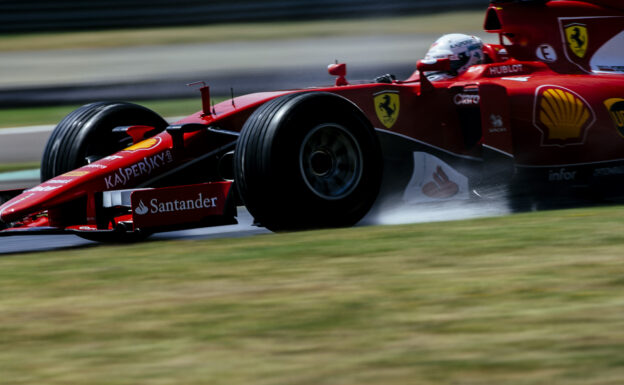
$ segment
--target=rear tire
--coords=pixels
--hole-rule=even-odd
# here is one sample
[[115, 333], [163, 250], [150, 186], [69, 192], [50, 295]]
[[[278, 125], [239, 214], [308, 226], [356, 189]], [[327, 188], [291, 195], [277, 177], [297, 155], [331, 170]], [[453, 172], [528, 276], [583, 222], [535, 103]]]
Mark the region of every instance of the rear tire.
[[267, 102], [255, 111], [245, 123], [238, 141], [234, 161], [235, 180], [240, 197], [257, 222], [273, 231], [350, 226], [359, 221], [368, 211], [377, 197], [381, 183], [382, 167], [381, 149], [375, 132], [370, 122], [355, 105], [343, 97], [329, 93], [310, 92], [285, 95]]

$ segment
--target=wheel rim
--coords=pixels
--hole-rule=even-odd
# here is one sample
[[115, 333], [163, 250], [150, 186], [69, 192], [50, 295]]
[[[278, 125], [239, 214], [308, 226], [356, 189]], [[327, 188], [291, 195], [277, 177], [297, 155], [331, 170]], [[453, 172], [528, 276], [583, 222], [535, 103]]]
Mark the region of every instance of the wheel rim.
[[347, 196], [357, 187], [362, 175], [362, 152], [358, 143], [351, 133], [341, 126], [336, 124], [323, 124], [312, 129], [303, 140], [300, 150], [300, 169], [305, 183], [314, 194], [324, 199], [333, 200], [341, 199]]

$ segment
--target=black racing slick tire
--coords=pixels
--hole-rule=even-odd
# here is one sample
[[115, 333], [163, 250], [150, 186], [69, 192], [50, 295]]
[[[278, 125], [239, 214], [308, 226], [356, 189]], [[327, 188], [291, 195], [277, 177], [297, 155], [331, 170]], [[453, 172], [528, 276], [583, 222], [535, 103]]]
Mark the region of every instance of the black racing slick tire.
[[[151, 126], [155, 128], [145, 134], [146, 138], [157, 134], [165, 129], [168, 124], [164, 119], [154, 112], [144, 107], [134, 104], [123, 102], [97, 102], [82, 106], [63, 118], [53, 131], [44, 149], [41, 165], [41, 178], [42, 182], [77, 168], [121, 150], [132, 144], [131, 138], [125, 134], [112, 132], [114, 128], [121, 126], [140, 125]], [[94, 241], [122, 243], [139, 241], [148, 237], [149, 233], [120, 232], [93, 234], [77, 234], [83, 238]], [[63, 209], [68, 212], [74, 212], [79, 213], [84, 211], [84, 202], [76, 201], [66, 203]]]
[[234, 165], [235, 183], [242, 201], [258, 223], [274, 231], [283, 231], [319, 228], [351, 226], [357, 222], [369, 211], [379, 192], [383, 166], [380, 145], [372, 125], [358, 107], [345, 98], [331, 93], [310, 92], [290, 94], [271, 100], [257, 109], [244, 124], [235, 151]]
[[118, 134], [111, 132], [115, 127], [133, 125], [144, 125], [156, 127], [146, 134], [146, 138], [162, 131], [166, 128], [167, 122], [156, 113], [144, 107], [135, 104], [123, 102], [97, 102], [82, 106], [63, 118], [53, 131], [44, 149], [41, 165], [41, 178], [42, 182], [87, 164], [91, 160], [96, 160], [121, 150], [131, 144], [130, 138], [123, 134]]

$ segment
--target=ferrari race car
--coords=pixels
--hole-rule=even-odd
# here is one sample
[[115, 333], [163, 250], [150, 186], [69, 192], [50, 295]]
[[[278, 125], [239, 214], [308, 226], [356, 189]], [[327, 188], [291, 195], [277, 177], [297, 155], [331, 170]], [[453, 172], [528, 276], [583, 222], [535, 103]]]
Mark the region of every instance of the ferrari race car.
[[386, 76], [377, 81], [349, 84], [344, 63], [329, 65], [329, 73], [337, 78], [334, 86], [250, 94], [211, 106], [209, 86], [201, 87], [202, 111], [171, 124], [142, 106], [118, 102], [93, 102], [74, 111], [58, 124], [45, 147], [41, 167], [41, 185], [22, 191], [6, 191], [1, 194], [8, 200], [0, 207], [1, 235], [44, 233], [73, 233], [92, 240], [133, 240], [158, 231], [236, 223], [237, 206], [244, 204], [258, 224], [277, 231], [354, 225], [379, 201], [430, 202], [486, 196], [493, 187], [504, 186], [514, 201], [573, 190], [616, 194], [624, 173], [624, 6], [619, 0], [492, 0], [486, 13], [484, 30], [500, 35], [500, 44], [484, 46], [487, 61], [452, 79], [430, 81], [425, 73], [449, 70], [449, 59], [420, 61], [414, 74], [401, 82]]

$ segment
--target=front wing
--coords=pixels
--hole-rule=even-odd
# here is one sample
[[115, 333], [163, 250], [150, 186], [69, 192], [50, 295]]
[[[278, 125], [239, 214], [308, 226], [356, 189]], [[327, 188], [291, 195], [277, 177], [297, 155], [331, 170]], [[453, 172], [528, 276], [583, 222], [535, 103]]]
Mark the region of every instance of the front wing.
[[236, 223], [236, 199], [233, 190], [233, 183], [228, 181], [169, 187], [105, 191], [94, 195], [93, 202], [88, 203], [95, 206], [95, 216], [87, 218], [86, 222], [63, 227], [53, 226], [46, 211], [31, 216], [13, 224], [8, 228], [0, 231], [0, 236], [45, 234], [110, 235], [128, 233], [149, 233], [199, 227], [215, 226]]

